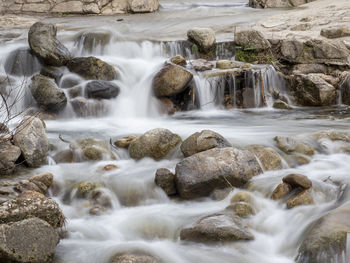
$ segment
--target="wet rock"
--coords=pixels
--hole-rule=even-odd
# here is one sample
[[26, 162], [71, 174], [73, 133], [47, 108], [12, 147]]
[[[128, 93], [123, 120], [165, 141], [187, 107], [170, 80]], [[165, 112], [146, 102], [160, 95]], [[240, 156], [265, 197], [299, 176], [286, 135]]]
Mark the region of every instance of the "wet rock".
[[113, 164], [107, 164], [109, 165], [105, 165], [103, 168], [104, 171], [108, 171], [115, 170], [119, 168], [117, 165]]
[[295, 80], [296, 86], [294, 87], [295, 91], [295, 96], [297, 101], [299, 105], [304, 106], [329, 106], [335, 103], [336, 95], [336, 89], [317, 74], [310, 74], [306, 75], [299, 75], [295, 76]]
[[68, 75], [63, 76], [61, 81], [60, 82], [60, 87], [63, 89], [69, 89], [74, 87], [80, 84], [81, 82], [81, 78], [78, 76], [71, 74], [70, 75], [66, 76]]
[[54, 159], [56, 163], [70, 163], [74, 162], [74, 155], [72, 150], [68, 149], [66, 150], [64, 150], [57, 153], [53, 158]]
[[42, 107], [46, 110], [56, 112], [63, 110], [66, 106], [67, 100], [66, 96], [63, 90], [59, 88], [53, 79], [48, 78], [42, 75], [38, 74], [31, 79], [30, 90], [34, 98], [38, 105]]
[[188, 71], [182, 67], [172, 64], [166, 63], [163, 67], [155, 76], [153, 80], [153, 91], [157, 97], [172, 96], [176, 95], [186, 90], [189, 84], [193, 77], [192, 73]]
[[32, 191], [37, 192], [42, 194], [46, 194], [48, 189], [47, 188], [46, 186], [39, 183], [42, 187], [41, 189], [38, 185], [34, 184], [36, 183], [31, 182], [28, 180], [21, 180], [20, 182], [16, 184], [13, 188], [16, 192], [21, 193], [25, 192], [26, 191]]
[[133, 251], [135, 252], [130, 252], [118, 253], [113, 256], [110, 260], [109, 263], [160, 263], [161, 261], [153, 256], [150, 255], [144, 252], [138, 251]]
[[347, 237], [350, 232], [350, 223], [348, 219], [350, 215], [350, 207], [348, 203], [327, 213], [310, 225], [305, 234], [302, 234], [303, 238], [296, 261], [298, 263], [326, 263], [334, 261], [335, 262], [342, 262], [343, 260], [344, 251], [346, 251]]
[[59, 237], [56, 231], [46, 222], [38, 218], [31, 218], [10, 224], [0, 224], [0, 261], [3, 262], [30, 263], [38, 263], [51, 262], [55, 254], [56, 247], [59, 242]]
[[327, 139], [333, 141], [342, 141], [350, 143], [350, 133], [348, 132], [343, 132], [331, 130], [327, 131], [323, 131], [312, 135], [312, 139], [313, 138], [316, 140]]
[[185, 157], [187, 157], [200, 152], [208, 150], [214, 148], [221, 148], [228, 147], [232, 146], [224, 137], [217, 133], [213, 131], [209, 130], [204, 130], [200, 132], [197, 132], [193, 134], [185, 140], [183, 142], [181, 145], [181, 150]]
[[188, 30], [187, 33], [188, 40], [196, 44], [199, 50], [204, 53], [210, 51], [215, 45], [216, 40], [215, 33], [211, 28], [195, 28]]
[[278, 99], [274, 101], [273, 108], [277, 109], [281, 109], [290, 110], [294, 108], [292, 107], [285, 102], [279, 99]]
[[321, 30], [320, 35], [330, 39], [337, 38], [345, 37], [350, 36], [350, 29], [347, 27], [341, 26], [343, 27], [337, 27], [325, 28]]
[[62, 227], [64, 223], [65, 218], [62, 212], [57, 203], [53, 200], [46, 197], [42, 194], [38, 192], [30, 191], [25, 191], [14, 199], [7, 201], [0, 205], [0, 223], [5, 224], [22, 220], [35, 217], [39, 218], [45, 221], [55, 228]]
[[85, 90], [86, 94], [88, 98], [99, 99], [109, 99], [117, 97], [120, 91], [120, 89], [117, 85], [112, 82], [104, 81], [99, 81], [101, 80], [97, 81], [92, 81], [87, 84]]
[[128, 0], [130, 12], [135, 13], [148, 13], [156, 11], [159, 7], [159, 1], [157, 0]]
[[283, 177], [282, 181], [287, 184], [289, 184], [292, 188], [296, 188], [300, 187], [306, 189], [308, 189], [312, 187], [312, 181], [305, 176], [300, 174], [290, 174], [284, 177]]
[[164, 192], [168, 195], [172, 195], [176, 194], [175, 176], [170, 170], [163, 168], [159, 168], [161, 169], [157, 169], [155, 177], [155, 184], [164, 190]]
[[129, 149], [129, 153], [132, 159], [141, 159], [145, 157], [150, 157], [154, 159], [159, 160], [166, 157], [175, 147], [181, 143], [181, 138], [179, 135], [175, 134], [170, 131], [166, 129], [157, 128], [146, 132], [146, 133], [135, 139], [130, 143]]
[[272, 47], [269, 41], [258, 31], [250, 29], [251, 30], [237, 30], [235, 33], [234, 37], [235, 43], [239, 46], [243, 47], [245, 49], [251, 49], [257, 51], [263, 51], [268, 49]]
[[49, 173], [41, 173], [39, 174], [38, 174], [29, 178], [29, 181], [34, 183], [36, 184], [40, 183], [47, 187], [48, 188], [50, 188], [53, 183], [53, 174]]
[[270, 197], [274, 200], [279, 200], [283, 198], [289, 194], [291, 192], [292, 188], [289, 184], [285, 183], [280, 183], [275, 189], [272, 194], [272, 197]]
[[254, 145], [249, 147], [248, 146], [247, 150], [251, 151], [259, 160], [265, 170], [277, 170], [282, 169], [282, 160], [279, 154], [273, 149], [272, 148], [259, 145]]
[[261, 173], [261, 169], [254, 155], [248, 151], [229, 147], [227, 148], [216, 148], [195, 154], [182, 160], [176, 167], [176, 184], [180, 197], [187, 199], [195, 198], [209, 195], [215, 188], [223, 188], [231, 186], [240, 187], [247, 183], [252, 177]]
[[187, 64], [186, 59], [185, 59], [180, 55], [178, 55], [173, 57], [170, 60], [172, 63], [180, 66], [187, 66], [185, 65]]
[[244, 202], [236, 202], [226, 207], [226, 210], [232, 210], [235, 214], [236, 215], [240, 217], [248, 217], [256, 214], [255, 213], [253, 206], [251, 204]]
[[220, 60], [216, 62], [216, 68], [221, 69], [229, 69], [238, 68], [239, 66], [240, 65], [236, 62], [227, 60]]
[[77, 192], [76, 193], [77, 197], [82, 198], [86, 198], [90, 194], [96, 189], [102, 187], [103, 187], [103, 185], [99, 183], [88, 181], [77, 182], [73, 187], [74, 190], [75, 188]]
[[254, 197], [250, 192], [246, 191], [242, 191], [237, 193], [232, 197], [231, 202], [232, 203], [241, 202], [245, 202], [251, 204], [255, 203], [254, 202]]
[[102, 186], [96, 185], [99, 187], [97, 187], [92, 191], [90, 197], [89, 195], [89, 199], [93, 202], [94, 205], [102, 208], [105, 210], [112, 207], [112, 201], [110, 196], [105, 192], [101, 189], [97, 189]]
[[79, 75], [88, 80], [102, 80], [109, 81], [117, 79], [118, 75], [114, 67], [103, 61], [95, 57], [78, 57], [70, 60], [67, 66], [71, 72], [73, 72]]
[[66, 65], [69, 60], [71, 59], [71, 55], [67, 48], [63, 44], [57, 40], [56, 36], [57, 32], [57, 28], [52, 24], [46, 24], [38, 22], [31, 26], [29, 31], [28, 36], [29, 45], [34, 54], [42, 60], [46, 64], [54, 66], [61, 66]]
[[175, 114], [176, 110], [175, 106], [172, 100], [168, 98], [160, 98], [159, 100], [161, 105], [160, 106], [160, 107], [162, 111], [162, 112], [166, 112], [169, 115]]
[[110, 149], [109, 145], [103, 141], [98, 140], [90, 138], [79, 140], [77, 142], [71, 143], [70, 147], [79, 155], [78, 161], [80, 161], [79, 159], [81, 159], [81, 161], [93, 161], [103, 160], [110, 159], [114, 160], [115, 159], [115, 155], [114, 154]]
[[59, 83], [63, 75], [63, 70], [60, 68], [52, 66], [46, 66], [41, 69], [40, 74], [47, 77], [55, 80], [56, 84], [60, 84]]
[[20, 148], [23, 156], [28, 166], [33, 167], [38, 167], [46, 163], [46, 159], [49, 148], [48, 141], [43, 123], [43, 121], [38, 118], [34, 117], [24, 117], [21, 123], [17, 128], [13, 138], [14, 144]]
[[307, 189], [295, 195], [288, 199], [286, 203], [288, 209], [291, 209], [297, 206], [304, 205], [309, 205], [314, 204], [314, 202], [311, 191], [310, 189]]
[[134, 134], [133, 135], [129, 135], [116, 140], [114, 143], [117, 147], [124, 148], [128, 148], [131, 142], [135, 139], [139, 137], [140, 137], [140, 135]]
[[15, 168], [15, 164], [21, 154], [21, 150], [18, 146], [12, 145], [9, 141], [3, 140], [5, 141], [0, 140], [0, 175], [2, 175], [11, 174], [14, 170]]
[[204, 59], [198, 59], [194, 60], [190, 62], [193, 68], [197, 71], [203, 71], [210, 70], [215, 66], [212, 63]]
[[232, 241], [249, 240], [253, 240], [254, 236], [250, 233], [239, 219], [225, 214], [215, 214], [204, 217], [200, 219], [191, 226], [182, 229], [179, 237], [183, 240], [198, 242], [219, 242]]
[[229, 196], [229, 195], [234, 189], [231, 187], [226, 187], [228, 188], [220, 189], [216, 189], [211, 193], [210, 197], [214, 200], [220, 201], [225, 199], [225, 198]]
[[315, 148], [310, 145], [294, 137], [288, 136], [276, 136], [274, 139], [277, 144], [277, 147], [281, 150], [286, 153], [294, 153], [292, 152], [308, 155], [313, 155], [315, 152]]
[[5, 62], [4, 67], [6, 74], [20, 76], [24, 76], [28, 77], [41, 70], [41, 64], [38, 59], [34, 56], [30, 50], [30, 49], [25, 48], [21, 48], [13, 51], [8, 55]]

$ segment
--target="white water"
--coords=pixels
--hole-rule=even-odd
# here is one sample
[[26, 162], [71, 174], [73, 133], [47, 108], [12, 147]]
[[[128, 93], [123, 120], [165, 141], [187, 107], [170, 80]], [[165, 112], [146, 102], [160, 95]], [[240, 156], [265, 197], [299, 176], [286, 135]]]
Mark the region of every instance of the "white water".
[[[280, 171], [267, 172], [254, 178], [251, 191], [255, 198], [256, 216], [246, 219], [255, 237], [255, 241], [224, 244], [201, 244], [179, 241], [179, 233], [181, 228], [202, 216], [221, 211], [229, 205], [231, 197], [241, 189], [236, 189], [223, 201], [214, 201], [208, 198], [191, 201], [170, 200], [154, 183], [154, 175], [157, 168], [168, 168], [173, 171], [179, 157], [157, 162], [147, 158], [140, 161], [130, 159], [126, 150], [118, 150], [119, 160], [88, 163], [50, 165], [42, 167], [32, 172], [52, 172], [55, 176], [55, 182], [61, 186], [61, 193], [55, 197], [67, 218], [66, 228], [69, 236], [62, 240], [57, 248], [56, 261], [67, 263], [106, 263], [113, 253], [135, 249], [147, 251], [168, 263], [191, 263], [195, 262], [212, 263], [293, 263], [305, 229], [334, 204], [337, 198], [338, 188], [332, 181], [349, 184], [350, 156], [339, 152], [337, 143], [324, 141], [324, 154], [315, 155], [310, 164], [293, 168], [286, 168]], [[135, 133], [141, 133], [156, 127], [167, 128], [178, 134], [184, 139], [193, 133], [205, 129], [211, 129], [223, 135], [234, 145], [243, 147], [252, 144], [260, 144], [274, 147], [273, 136], [306, 134], [332, 128], [349, 132], [349, 113], [340, 109], [326, 112], [322, 110], [300, 109], [293, 111], [277, 111], [272, 109], [272, 93], [276, 89], [284, 94], [283, 86], [271, 68], [262, 67], [263, 78], [253, 79], [253, 83], [260, 81], [254, 90], [254, 102], [257, 109], [241, 110], [224, 110], [221, 104], [224, 86], [211, 88], [206, 80], [198, 74], [194, 77], [202, 106], [201, 110], [174, 114], [171, 118], [161, 113], [156, 100], [152, 95], [151, 86], [152, 77], [168, 57], [163, 44], [147, 41], [132, 41], [109, 28], [113, 35], [107, 46], [97, 45], [92, 52], [86, 52], [73, 39], [80, 33], [73, 31], [60, 32], [59, 36], [76, 56], [94, 55], [115, 66], [121, 77], [115, 83], [120, 86], [121, 92], [118, 98], [103, 102], [109, 110], [102, 117], [76, 118], [69, 109], [59, 120], [46, 121], [49, 140], [60, 150], [69, 147], [58, 139], [58, 134], [69, 140], [92, 137], [105, 140]], [[305, 174], [311, 179], [318, 192], [313, 192], [316, 205], [300, 207], [290, 210], [285, 209], [285, 205], [271, 200], [269, 196], [276, 185], [280, 183], [283, 176], [291, 172]], [[89, 215], [90, 205], [83, 199], [72, 198], [70, 202], [65, 201], [65, 193], [74, 182], [90, 180], [103, 183], [105, 193], [112, 198], [112, 208], [100, 216]], [[19, 47], [27, 47], [25, 33], [22, 37], [2, 45], [0, 49], [1, 66], [9, 52]], [[101, 167], [112, 163], [118, 165], [119, 169], [103, 173]], [[174, 55], [181, 51], [174, 43], [171, 49]], [[263, 107], [261, 92], [263, 88], [267, 107]], [[234, 81], [230, 87], [230, 92], [236, 92]], [[21, 78], [15, 78], [20, 84]], [[4, 74], [2, 65], [0, 69]]]

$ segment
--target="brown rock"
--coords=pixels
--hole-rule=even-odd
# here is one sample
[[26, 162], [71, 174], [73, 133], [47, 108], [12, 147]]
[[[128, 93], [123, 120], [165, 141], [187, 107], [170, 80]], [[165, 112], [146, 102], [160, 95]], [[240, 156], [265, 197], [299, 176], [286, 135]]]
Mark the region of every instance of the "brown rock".
[[161, 169], [157, 169], [155, 179], [155, 183], [161, 188], [162, 188], [167, 195], [172, 195], [176, 194], [175, 176], [172, 172], [167, 169], [163, 168], [159, 168]]
[[284, 177], [283, 177], [282, 181], [287, 184], [289, 184], [292, 188], [296, 188], [300, 187], [306, 189], [308, 189], [312, 187], [312, 181], [305, 176], [300, 174], [290, 174]]
[[306, 190], [303, 190], [303, 191], [293, 196], [289, 199], [288, 199], [286, 203], [288, 209], [294, 208], [294, 207], [302, 205], [307, 205], [314, 204], [314, 202], [310, 188]]
[[291, 192], [292, 188], [289, 184], [285, 183], [282, 183], [278, 185], [273, 192], [271, 198], [274, 200], [279, 200], [283, 198]]

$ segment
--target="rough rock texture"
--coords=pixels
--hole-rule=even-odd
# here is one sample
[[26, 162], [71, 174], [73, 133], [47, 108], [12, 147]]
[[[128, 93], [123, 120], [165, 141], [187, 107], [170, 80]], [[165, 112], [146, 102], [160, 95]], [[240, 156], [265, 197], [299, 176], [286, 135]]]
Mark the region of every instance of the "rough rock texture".
[[117, 147], [124, 148], [128, 148], [131, 142], [135, 139], [139, 137], [141, 135], [137, 135], [136, 134], [132, 135], [129, 135], [116, 140], [114, 143]]
[[13, 145], [8, 141], [1, 141], [0, 139], [0, 175], [2, 175], [11, 174], [15, 168], [15, 162], [17, 161], [21, 154], [21, 150], [18, 146]]
[[185, 140], [183, 142], [181, 145], [181, 150], [185, 157], [187, 157], [200, 152], [208, 150], [214, 148], [221, 148], [228, 147], [232, 146], [224, 137], [217, 133], [213, 131], [209, 130], [204, 130], [200, 132], [197, 132], [193, 134]]
[[176, 95], [184, 91], [188, 86], [193, 77], [192, 73], [188, 71], [180, 66], [168, 63], [166, 63], [158, 73], [154, 76], [153, 83], [153, 90], [156, 96], [158, 97], [171, 96]]
[[295, 195], [288, 199], [286, 203], [288, 209], [294, 208], [294, 207], [302, 205], [307, 205], [314, 204], [314, 202], [312, 194], [310, 189], [307, 189]]
[[38, 105], [49, 111], [57, 112], [65, 108], [67, 102], [67, 98], [63, 90], [58, 87], [54, 80], [39, 74], [36, 75], [31, 78], [31, 83], [29, 88], [34, 98]]
[[314, 1], [316, 0], [249, 0], [249, 6], [255, 8], [279, 8], [290, 7], [294, 7], [307, 3]]
[[129, 10], [133, 13], [146, 13], [153, 12], [159, 9], [159, 1], [157, 0], [129, 0]]
[[45, 63], [49, 65], [57, 66], [61, 66], [66, 65], [71, 56], [70, 52], [68, 50], [62, 43], [57, 40], [56, 36], [57, 32], [57, 28], [52, 24], [46, 24], [38, 22], [31, 26], [29, 31], [28, 36], [29, 45], [34, 54], [38, 57]]
[[216, 68], [221, 69], [229, 69], [238, 68], [239, 66], [237, 62], [226, 60], [218, 60], [216, 63]]
[[287, 104], [286, 102], [279, 99], [278, 99], [274, 101], [273, 108], [278, 109], [290, 110], [294, 108]]
[[83, 78], [91, 80], [101, 80], [110, 81], [116, 79], [118, 75], [114, 67], [103, 61], [97, 58], [93, 57], [78, 57], [70, 60], [67, 66], [69, 70], [82, 76]]
[[252, 49], [258, 51], [263, 51], [268, 49], [272, 47], [269, 41], [259, 32], [255, 30], [238, 30], [235, 32], [234, 39], [235, 43], [239, 46], [243, 47], [245, 49]]
[[[299, 249], [299, 253], [296, 262], [299, 263], [315, 263], [342, 262], [342, 255], [346, 248], [347, 240], [347, 234], [350, 233], [350, 221], [348, 220], [350, 215], [350, 206], [348, 202], [345, 205], [329, 212], [312, 224], [303, 236], [304, 238]], [[336, 259], [339, 260], [332, 261]]]
[[227, 148], [216, 148], [195, 154], [182, 160], [176, 167], [176, 184], [180, 197], [188, 199], [205, 196], [207, 196], [216, 188], [224, 188], [232, 185], [238, 187], [242, 186], [250, 180], [254, 176], [261, 173], [261, 169], [254, 155], [248, 151], [229, 147]]
[[161, 261], [153, 256], [141, 251], [136, 251], [134, 252], [130, 252], [118, 253], [113, 256], [112, 257], [109, 262], [110, 263], [160, 263]]
[[341, 77], [341, 80], [339, 85], [341, 94], [342, 103], [348, 105], [350, 105], [350, 73], [348, 72], [344, 72]]
[[211, 70], [214, 66], [215, 65], [204, 59], [197, 59], [190, 62], [190, 63], [195, 70], [198, 71], [202, 71]]
[[155, 177], [155, 184], [162, 188], [167, 195], [173, 195], [177, 193], [176, 189], [175, 180], [175, 176], [172, 172], [167, 169], [163, 168], [158, 168], [160, 169], [157, 169]]
[[188, 40], [192, 42], [197, 45], [198, 49], [202, 52], [207, 52], [211, 50], [214, 46], [216, 41], [215, 32], [210, 28], [195, 28], [188, 30], [187, 33]]
[[181, 230], [180, 237], [182, 240], [186, 240], [198, 242], [218, 242], [246, 240], [253, 240], [254, 236], [250, 233], [239, 219], [225, 214], [213, 214], [200, 219], [191, 226], [185, 228]]
[[289, 136], [276, 136], [274, 139], [276, 142], [278, 148], [284, 152], [288, 154], [291, 153], [299, 153], [307, 155], [312, 155], [315, 153], [315, 149], [309, 143], [299, 140], [295, 137]]
[[31, 218], [10, 224], [0, 224], [0, 261], [6, 263], [6, 262], [27, 263], [46, 263], [51, 262], [55, 253], [56, 246], [59, 242], [59, 237], [56, 231], [46, 222], [38, 218]]
[[259, 145], [254, 145], [249, 147], [248, 146], [247, 150], [251, 151], [259, 160], [265, 170], [277, 170], [282, 169], [282, 160], [279, 154], [273, 149], [272, 148]]
[[79, 140], [73, 143], [71, 143], [70, 148], [75, 152], [76, 156], [75, 160], [78, 161], [93, 161], [109, 159], [115, 159], [115, 155], [114, 154], [110, 149], [109, 145], [103, 141], [98, 140], [90, 138], [85, 139]]
[[308, 189], [312, 187], [312, 181], [305, 176], [300, 174], [290, 174], [284, 177], [283, 177], [282, 181], [287, 184], [288, 184], [293, 188], [302, 187], [300, 188]]
[[325, 28], [321, 30], [320, 35], [330, 39], [344, 37], [350, 36], [350, 30], [348, 27], [344, 27], [345, 26], [341, 27], [335, 27]]
[[109, 99], [117, 97], [120, 91], [120, 89], [117, 85], [112, 82], [104, 81], [98, 80], [100, 81], [95, 80], [97, 81], [92, 81], [87, 84], [85, 90], [86, 94], [88, 98], [101, 99]]
[[129, 153], [132, 158], [137, 159], [141, 159], [145, 157], [150, 157], [157, 160], [161, 159], [167, 156], [169, 152], [175, 148], [182, 141], [180, 136], [166, 129], [157, 128], [146, 132], [146, 133], [132, 141], [129, 146]]
[[38, 192], [30, 191], [25, 191], [14, 199], [5, 202], [1, 204], [0, 209], [0, 223], [6, 223], [16, 222], [25, 219], [36, 217], [41, 219], [45, 221], [55, 228], [62, 227], [64, 223], [64, 216], [58, 204], [53, 200], [46, 197]]
[[279, 200], [283, 198], [289, 194], [291, 192], [292, 188], [289, 184], [285, 183], [282, 183], [278, 185], [274, 190], [271, 197], [274, 200]]
[[49, 148], [49, 145], [45, 130], [43, 123], [38, 117], [25, 117], [17, 128], [13, 138], [14, 144], [20, 148], [23, 156], [28, 166], [33, 167], [38, 167], [41, 165], [46, 163], [46, 159]]
[[232, 210], [235, 214], [236, 215], [240, 217], [248, 217], [254, 215], [255, 213], [254, 209], [252, 205], [246, 202], [236, 202], [226, 207], [226, 210]]
[[182, 55], [179, 55], [175, 56], [170, 59], [171, 63], [181, 66], [186, 66], [187, 62], [186, 59], [181, 56]]

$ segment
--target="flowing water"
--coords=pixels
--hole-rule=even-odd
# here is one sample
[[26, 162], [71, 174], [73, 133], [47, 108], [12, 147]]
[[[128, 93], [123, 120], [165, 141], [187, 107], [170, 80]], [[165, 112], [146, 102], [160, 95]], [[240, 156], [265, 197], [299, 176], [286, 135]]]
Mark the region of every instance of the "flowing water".
[[[282, 170], [265, 172], [253, 179], [250, 190], [254, 196], [255, 216], [245, 219], [255, 237], [254, 241], [223, 244], [203, 244], [180, 241], [179, 234], [181, 229], [202, 216], [221, 211], [230, 204], [231, 197], [241, 189], [236, 189], [223, 201], [216, 201], [206, 198], [190, 201], [169, 199], [163, 191], [154, 184], [156, 168], [169, 168], [172, 172], [181, 157], [177, 151], [170, 159], [158, 161], [146, 158], [139, 161], [132, 160], [125, 149], [116, 149], [117, 161], [88, 162], [71, 164], [56, 164], [51, 157], [49, 164], [34, 171], [33, 174], [40, 172], [52, 172], [61, 191], [54, 197], [60, 205], [67, 219], [66, 225], [67, 237], [61, 240], [57, 248], [56, 262], [72, 263], [105, 263], [117, 251], [139, 250], [146, 251], [168, 263], [191, 263], [195, 262], [216, 263], [292, 263], [297, 255], [298, 247], [309, 224], [335, 205], [338, 199], [339, 186], [333, 182], [340, 181], [344, 184], [350, 183], [350, 155], [340, 152], [339, 148], [344, 145], [324, 140], [322, 153], [316, 154], [308, 164], [292, 168], [285, 163]], [[257, 11], [250, 11], [245, 5], [247, 1], [212, 1], [200, 4], [196, 1], [178, 2], [168, 0], [163, 2], [161, 11], [157, 14], [145, 15], [145, 24], [133, 22], [132, 26], [110, 27], [96, 23], [94, 28], [89, 30], [78, 22], [80, 18], [71, 18], [69, 22], [55, 18], [50, 21], [59, 22], [63, 29], [59, 31], [59, 37], [75, 56], [93, 55], [113, 65], [120, 72], [120, 78], [114, 82], [121, 88], [120, 96], [87, 111], [84, 118], [76, 116], [70, 106], [58, 119], [46, 121], [49, 140], [55, 147], [55, 152], [68, 148], [68, 144], [59, 140], [58, 135], [70, 141], [91, 137], [107, 141], [130, 134], [143, 133], [153, 128], [166, 128], [179, 135], [184, 139], [195, 132], [208, 129], [218, 132], [229, 140], [234, 146], [243, 147], [253, 144], [267, 145], [275, 148], [273, 137], [277, 135], [297, 135], [302, 136], [315, 132], [330, 129], [349, 131], [350, 110], [343, 106], [327, 109], [297, 108], [291, 111], [279, 111], [272, 108], [274, 89], [288, 97], [282, 81], [272, 67], [262, 65], [253, 70], [253, 76], [245, 79], [252, 82], [250, 95], [253, 101], [249, 109], [237, 109], [237, 100], [230, 101], [234, 109], [227, 110], [222, 106], [225, 86], [233, 94], [238, 91], [234, 77], [224, 81], [218, 77], [207, 80], [203, 74], [196, 74], [194, 79], [201, 104], [200, 109], [168, 116], [161, 112], [157, 100], [153, 97], [151, 87], [152, 78], [167, 58], [182, 52], [191, 58], [191, 52], [177, 43], [158, 42], [154, 40], [170, 40], [184, 31], [181, 25], [193, 26], [195, 22], [188, 14], [201, 18], [210, 13], [216, 14], [205, 21], [204, 25], [212, 23], [219, 28], [221, 16], [224, 22], [235, 17], [234, 23], [248, 23], [240, 17], [245, 13], [248, 17], [255, 15]], [[284, 204], [270, 199], [270, 195], [276, 185], [281, 182], [281, 178], [290, 173], [302, 173], [309, 177], [318, 191], [314, 191], [315, 205], [303, 206], [288, 210]], [[91, 206], [86, 199], [75, 198], [74, 192], [68, 192], [73, 184], [80, 181], [91, 181], [103, 183], [102, 189], [111, 200], [111, 209], [99, 216], [89, 215]], [[1, 75], [5, 74], [4, 67], [6, 58], [14, 49], [27, 48], [26, 31], [17, 38], [1, 43], [0, 55]], [[86, 33], [98, 31], [108, 32], [106, 42], [93, 41], [88, 48]], [[66, 72], [59, 85], [64, 85], [64, 81], [85, 85], [84, 81], [76, 75]], [[26, 77], [10, 76], [12, 85], [20, 87], [26, 84]], [[19, 110], [30, 103], [30, 96], [23, 91]], [[120, 168], [106, 172], [102, 168], [107, 164], [115, 164]], [[39, 69], [36, 61], [29, 61], [34, 72]], [[184, 12], [183, 21], [179, 22], [176, 15]], [[227, 34], [223, 32], [218, 37], [227, 41]], [[151, 22], [146, 19], [150, 16], [156, 16]], [[345, 203], [350, 199], [346, 197], [340, 202]], [[343, 263], [348, 262], [344, 255]], [[135, 16], [136, 21], [143, 19]], [[98, 18], [90, 18], [90, 22]], [[140, 32], [135, 41], [135, 35]]]

